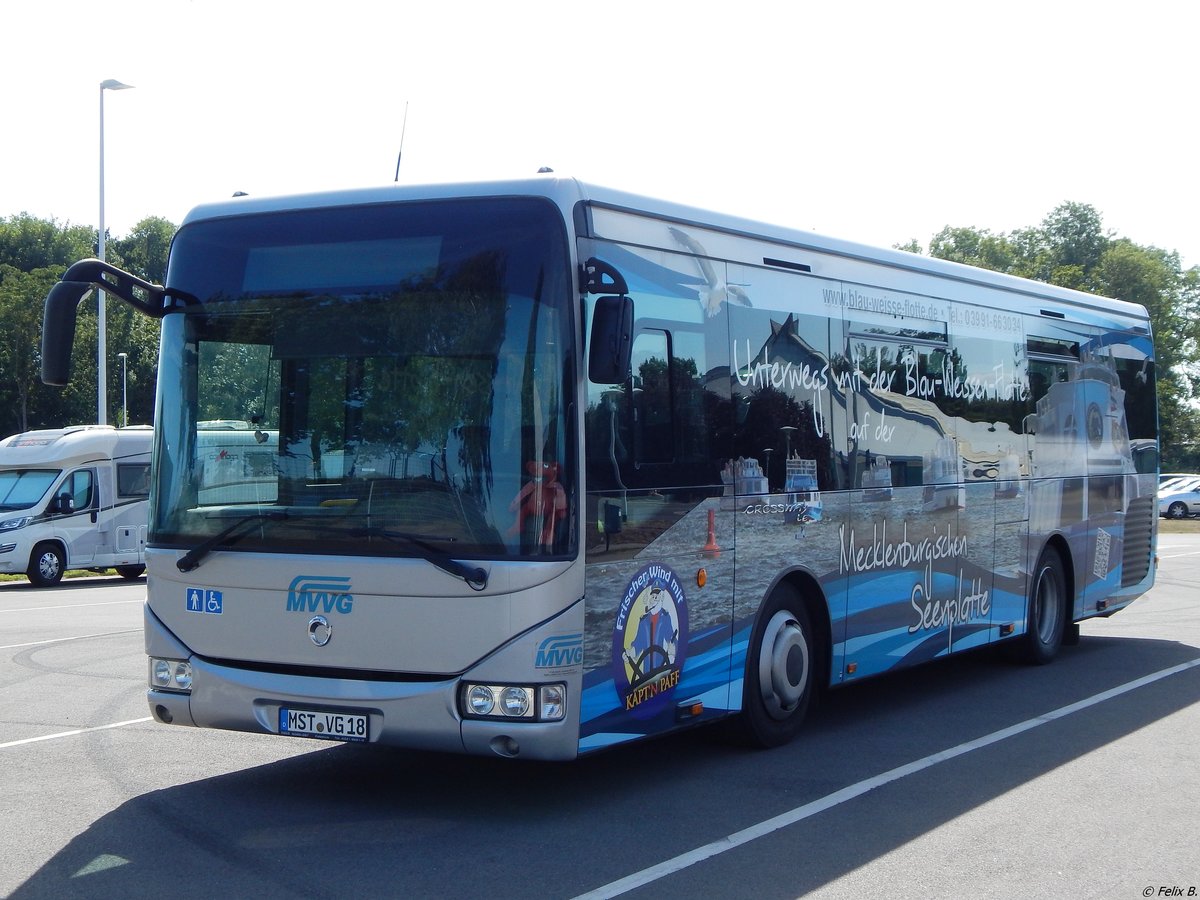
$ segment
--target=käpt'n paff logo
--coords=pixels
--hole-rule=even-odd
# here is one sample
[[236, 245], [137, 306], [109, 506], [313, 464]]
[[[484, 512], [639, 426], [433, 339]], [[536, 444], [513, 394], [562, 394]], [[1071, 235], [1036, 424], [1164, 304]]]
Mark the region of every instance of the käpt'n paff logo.
[[654, 563], [642, 568], [630, 581], [620, 604], [615, 622], [612, 647], [614, 684], [624, 709], [640, 719], [653, 716], [668, 704], [678, 683], [686, 656], [688, 629], [686, 596], [677, 574], [665, 565]]

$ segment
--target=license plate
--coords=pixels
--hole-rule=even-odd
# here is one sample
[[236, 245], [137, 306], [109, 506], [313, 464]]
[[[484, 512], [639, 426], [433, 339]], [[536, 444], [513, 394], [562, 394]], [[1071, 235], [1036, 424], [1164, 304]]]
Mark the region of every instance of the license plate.
[[363, 714], [280, 708], [279, 730], [282, 735], [307, 737], [341, 741], [368, 741], [368, 716]]

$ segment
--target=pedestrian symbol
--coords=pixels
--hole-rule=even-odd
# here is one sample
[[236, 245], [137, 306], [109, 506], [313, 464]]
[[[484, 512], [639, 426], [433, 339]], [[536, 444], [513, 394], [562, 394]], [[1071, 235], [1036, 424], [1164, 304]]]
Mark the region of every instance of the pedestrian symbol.
[[187, 588], [187, 598], [186, 602], [188, 611], [201, 613], [204, 612], [204, 593], [202, 589], [198, 588]]

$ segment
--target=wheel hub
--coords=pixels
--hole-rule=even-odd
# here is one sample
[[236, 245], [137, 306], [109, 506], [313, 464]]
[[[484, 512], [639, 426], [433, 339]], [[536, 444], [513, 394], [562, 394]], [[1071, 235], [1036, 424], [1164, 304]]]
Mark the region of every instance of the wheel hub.
[[797, 620], [788, 611], [779, 611], [772, 617], [764, 633], [759, 663], [759, 684], [764, 706], [771, 717], [780, 720], [785, 719], [796, 707], [804, 695], [809, 677], [809, 654], [803, 632]]
[[55, 577], [59, 572], [58, 559], [51, 554], [43, 554], [39, 561], [39, 570], [42, 576], [48, 579]]

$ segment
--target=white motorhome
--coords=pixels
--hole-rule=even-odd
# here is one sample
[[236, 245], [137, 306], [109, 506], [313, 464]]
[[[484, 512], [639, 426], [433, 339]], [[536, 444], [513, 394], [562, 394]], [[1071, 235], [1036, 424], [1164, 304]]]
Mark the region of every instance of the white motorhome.
[[35, 586], [57, 585], [67, 569], [101, 570], [112, 567], [126, 579], [142, 576], [148, 512], [148, 494], [152, 429], [146, 425], [119, 429], [108, 426], [81, 425], [22, 433], [0, 440], [0, 573], [25, 573]]

